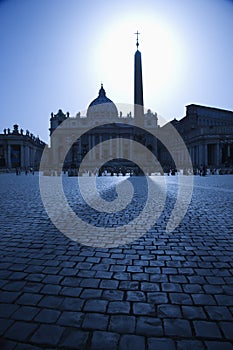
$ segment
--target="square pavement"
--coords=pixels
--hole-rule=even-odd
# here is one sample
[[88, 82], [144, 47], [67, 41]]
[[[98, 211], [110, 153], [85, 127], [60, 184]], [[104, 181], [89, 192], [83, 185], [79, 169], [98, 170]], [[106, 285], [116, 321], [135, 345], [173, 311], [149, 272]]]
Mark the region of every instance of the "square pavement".
[[[187, 350], [191, 349], [216, 350], [229, 350], [233, 348], [233, 175], [195, 177], [192, 200], [184, 219], [172, 233], [167, 233], [164, 226], [169, 214], [169, 206], [174, 205], [174, 191], [177, 185], [176, 177], [167, 177], [167, 200], [162, 215], [152, 228], [132, 243], [115, 248], [95, 248], [81, 245], [72, 241], [59, 232], [48, 217], [41, 201], [38, 182], [38, 174], [30, 175], [1, 174], [0, 179], [0, 220], [1, 228], [0, 255], [0, 349], [33, 350], [41, 349], [142, 350]], [[67, 183], [75, 180], [66, 178]]]

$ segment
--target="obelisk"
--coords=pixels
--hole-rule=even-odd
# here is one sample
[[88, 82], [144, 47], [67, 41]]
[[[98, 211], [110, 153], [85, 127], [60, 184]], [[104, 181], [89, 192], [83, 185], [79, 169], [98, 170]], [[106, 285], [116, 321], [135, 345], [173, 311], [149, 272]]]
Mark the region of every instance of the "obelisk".
[[135, 53], [134, 60], [134, 118], [140, 123], [141, 120], [141, 123], [144, 115], [143, 90], [142, 73], [141, 53], [138, 49], [139, 44], [138, 40], [138, 36], [140, 33], [139, 34], [137, 30], [136, 36], [137, 34], [137, 39], [136, 43], [137, 49]]

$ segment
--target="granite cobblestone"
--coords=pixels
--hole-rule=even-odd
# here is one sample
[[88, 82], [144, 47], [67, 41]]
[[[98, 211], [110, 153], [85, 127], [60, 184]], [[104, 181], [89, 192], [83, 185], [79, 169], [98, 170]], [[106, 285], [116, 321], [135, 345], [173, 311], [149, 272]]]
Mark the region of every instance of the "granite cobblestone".
[[[22, 176], [16, 178], [14, 174], [0, 175], [0, 192], [5, 201], [0, 203], [0, 220], [2, 231], [0, 243], [1, 258], [0, 265], [0, 350], [74, 349], [147, 350], [199, 350], [233, 350], [233, 257], [232, 186], [233, 176], [196, 178], [192, 202], [183, 220], [174, 232], [168, 234], [165, 230], [166, 219], [174, 202], [169, 190], [176, 187], [176, 178], [168, 178], [168, 199], [167, 206], [157, 223], [148, 233], [130, 244], [115, 248], [96, 248], [81, 246], [62, 235], [49, 220], [41, 202], [38, 190], [38, 175], [26, 178]], [[6, 194], [7, 187], [12, 189]], [[19, 198], [15, 201], [15, 192]]]

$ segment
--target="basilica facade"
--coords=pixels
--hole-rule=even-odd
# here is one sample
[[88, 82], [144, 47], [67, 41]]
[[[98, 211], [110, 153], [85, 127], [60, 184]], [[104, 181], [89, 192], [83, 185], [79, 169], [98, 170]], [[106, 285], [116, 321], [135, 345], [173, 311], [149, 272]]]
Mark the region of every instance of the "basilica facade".
[[[149, 110], [144, 114], [142, 119], [143, 125], [135, 123], [135, 119], [130, 111], [126, 116], [120, 111], [119, 111], [114, 103], [107, 96], [102, 84], [97, 97], [89, 105], [85, 116], [79, 113], [74, 117], [70, 117], [69, 113], [65, 114], [60, 110], [55, 114], [51, 113], [50, 124], [51, 146], [51, 163], [55, 167], [64, 158], [65, 144], [70, 141], [68, 140], [77, 129], [82, 136], [73, 143], [65, 158], [63, 168], [68, 169], [78, 169], [84, 157], [87, 155], [87, 161], [86, 170], [92, 173], [96, 172], [102, 160], [109, 158], [113, 159], [105, 168], [115, 173], [128, 171], [130, 170], [139, 171], [138, 167], [129, 160], [133, 160], [134, 146], [134, 142], [128, 142], [129, 140], [139, 142], [155, 155], [157, 155], [157, 140], [148, 130], [154, 131], [158, 128], [157, 119], [157, 115], [153, 113]], [[151, 165], [151, 160], [149, 156], [146, 165], [149, 172]], [[59, 129], [59, 125], [64, 125], [64, 121], [66, 126]], [[53, 136], [56, 129], [56, 137]], [[108, 140], [108, 143], [103, 143]]]
[[[149, 174], [153, 171], [153, 156], [157, 157], [157, 140], [154, 135], [158, 127], [158, 121], [157, 114], [148, 110], [144, 114], [143, 96], [142, 73], [141, 54], [138, 48], [139, 44], [137, 39], [137, 48], [134, 58], [134, 110], [129, 112], [125, 115], [119, 110], [114, 102], [108, 98], [102, 83], [98, 95], [89, 105], [85, 116], [79, 113], [73, 117], [68, 113], [64, 114], [61, 109], [55, 114], [51, 113], [50, 124], [50, 139], [51, 148], [49, 164], [55, 169], [58, 165], [61, 169], [61, 162], [64, 169], [78, 169], [84, 158], [87, 158], [85, 170], [91, 173], [95, 173], [103, 161], [109, 158], [111, 160], [102, 166], [100, 171], [107, 170], [112, 173], [125, 173], [130, 171], [137, 174], [141, 172], [140, 167], [132, 161], [136, 153], [135, 145], [139, 143], [144, 147], [149, 150], [143, 160], [144, 166]], [[72, 136], [77, 131], [82, 136], [71, 142]], [[67, 153], [67, 144], [71, 144]]]

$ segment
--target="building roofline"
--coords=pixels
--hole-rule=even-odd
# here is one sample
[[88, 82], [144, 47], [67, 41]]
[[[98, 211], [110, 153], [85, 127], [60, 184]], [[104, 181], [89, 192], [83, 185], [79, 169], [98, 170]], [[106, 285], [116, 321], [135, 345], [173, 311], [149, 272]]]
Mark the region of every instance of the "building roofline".
[[199, 107], [205, 109], [209, 109], [213, 110], [226, 112], [231, 113], [233, 113], [233, 111], [220, 108], [216, 107], [208, 106], [201, 105], [193, 103], [185, 106], [187, 108], [192, 106]]

